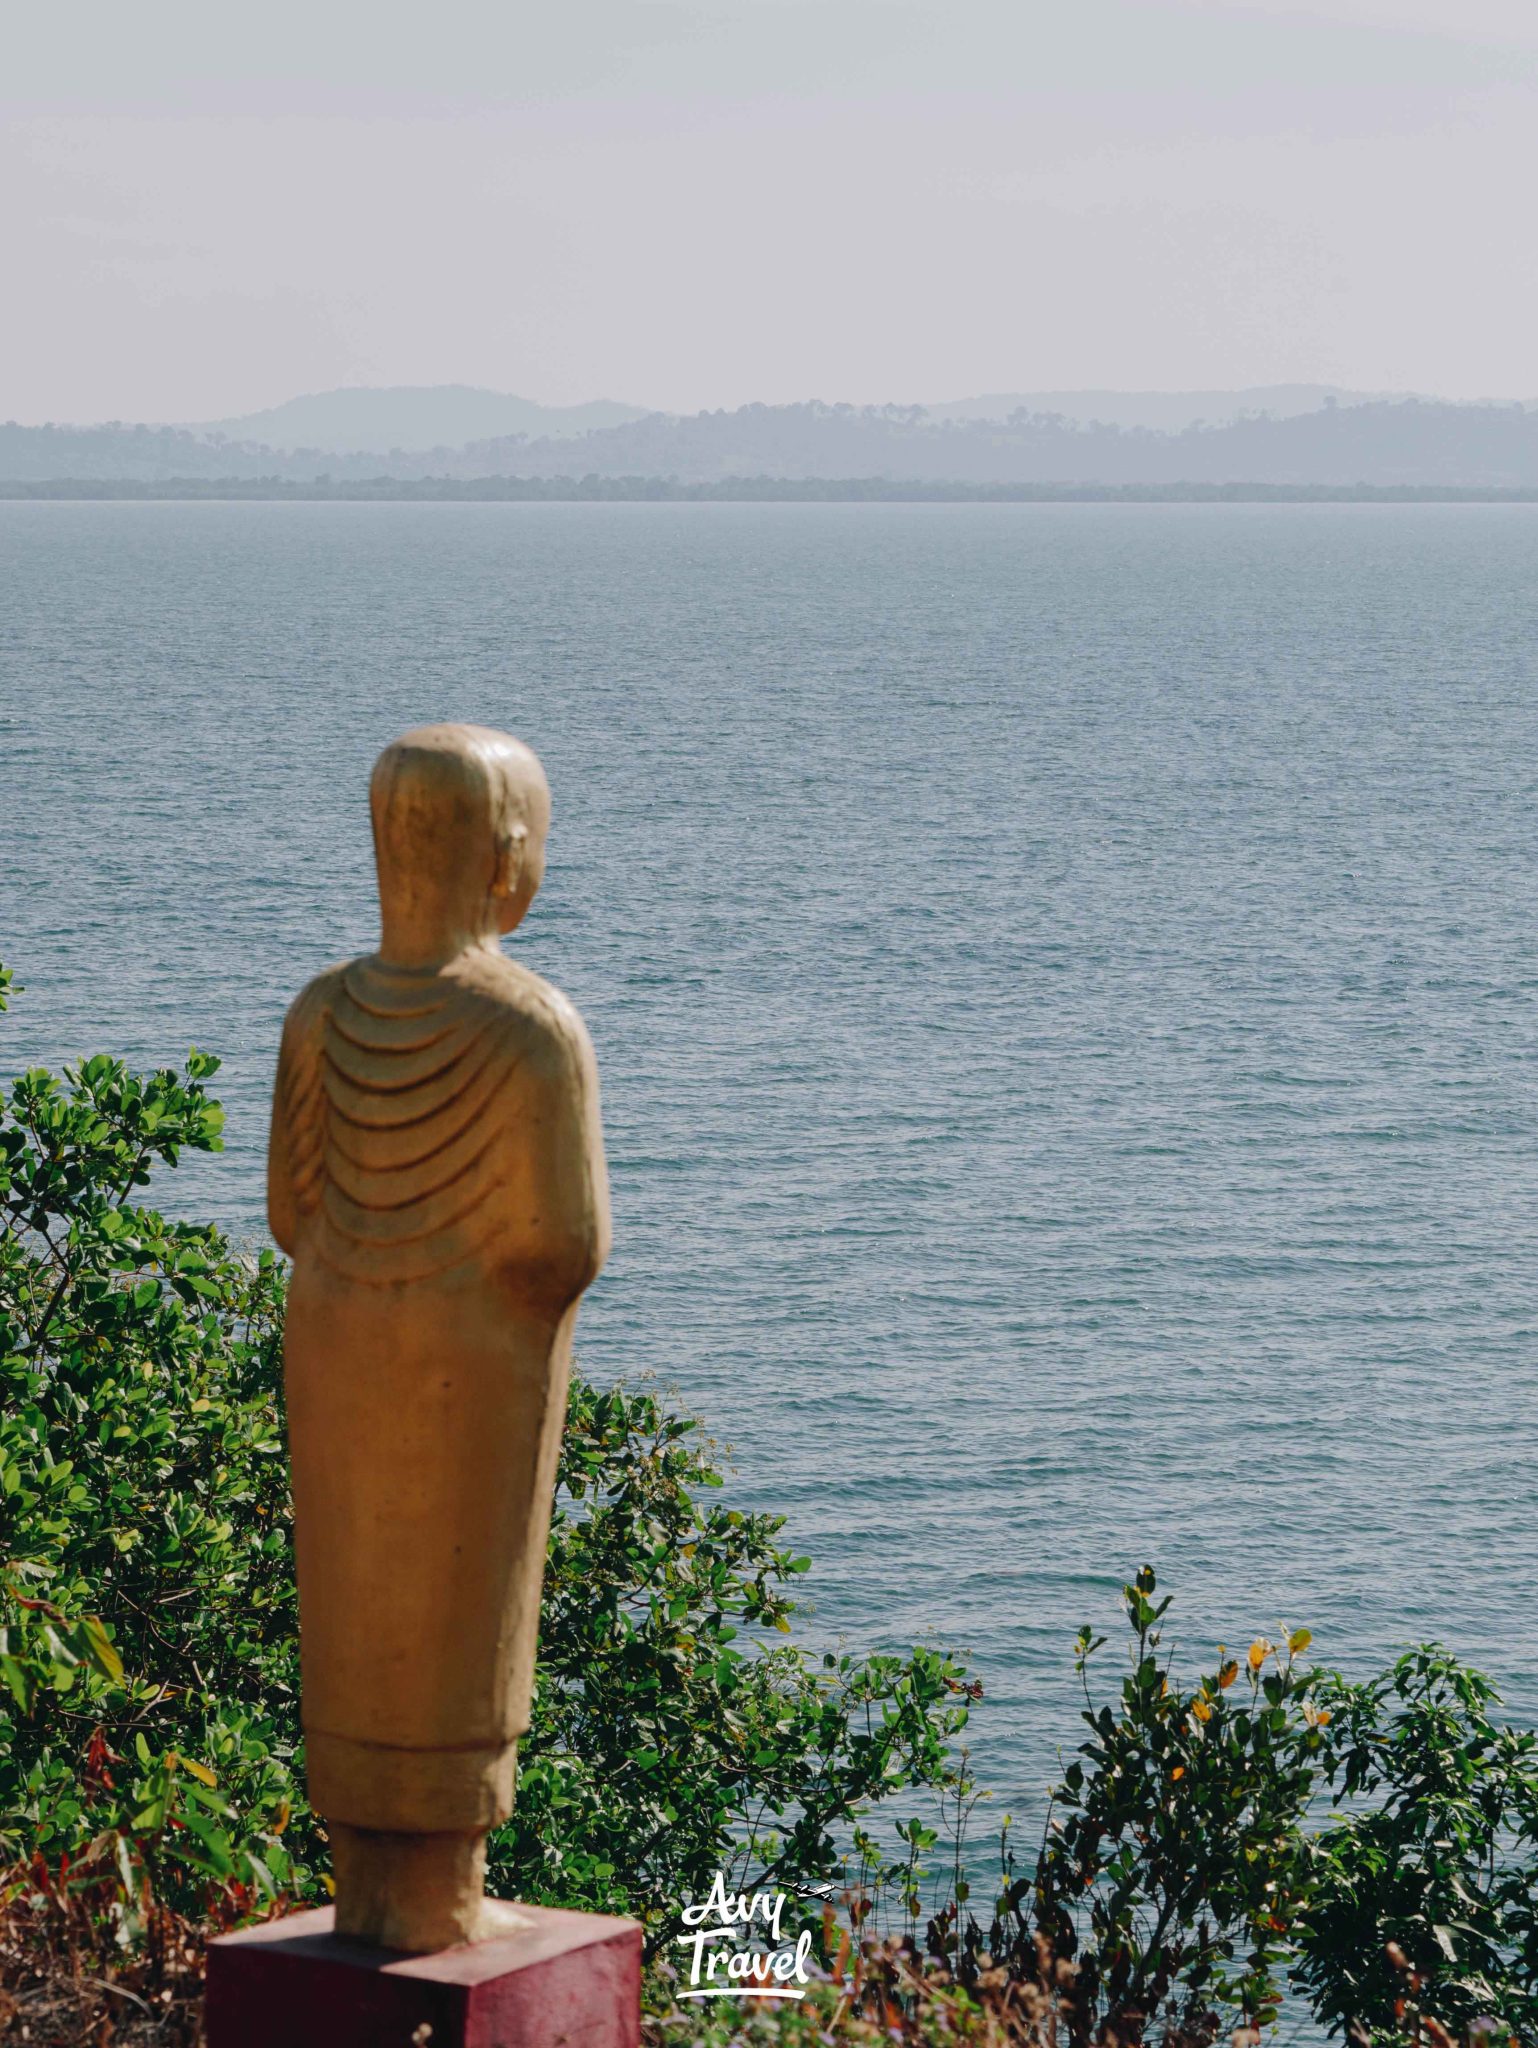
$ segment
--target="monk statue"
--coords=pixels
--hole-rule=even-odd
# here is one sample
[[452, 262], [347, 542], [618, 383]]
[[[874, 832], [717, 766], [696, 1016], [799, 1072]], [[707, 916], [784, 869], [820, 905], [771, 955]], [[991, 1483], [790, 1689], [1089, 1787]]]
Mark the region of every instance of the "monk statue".
[[383, 752], [372, 774], [371, 806], [382, 915], [379, 952], [323, 972], [295, 1001], [284, 1026], [271, 1129], [268, 1206], [272, 1235], [293, 1260], [284, 1346], [300, 1604], [303, 1711], [311, 1802], [326, 1822], [335, 1866], [336, 1932], [395, 1950], [427, 1952], [508, 1931], [510, 1911], [484, 1899], [485, 1833], [511, 1813], [517, 1738], [528, 1726], [539, 1606], [577, 1303], [608, 1253], [610, 1226], [595, 1063], [584, 1025], [566, 998], [499, 948], [527, 911], [541, 880], [551, 798], [539, 761], [520, 741], [483, 727], [447, 724], [413, 730]]

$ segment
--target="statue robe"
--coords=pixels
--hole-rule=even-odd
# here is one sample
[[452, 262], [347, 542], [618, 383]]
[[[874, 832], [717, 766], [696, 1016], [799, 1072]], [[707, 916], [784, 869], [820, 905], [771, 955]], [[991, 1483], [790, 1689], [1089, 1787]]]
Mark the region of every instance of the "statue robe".
[[511, 1812], [516, 1740], [528, 1724], [539, 1605], [577, 1302], [608, 1251], [608, 1201], [593, 1053], [580, 1017], [558, 992], [499, 953], [478, 949], [436, 972], [358, 960], [320, 975], [296, 1001], [285, 1024], [272, 1119], [268, 1201], [273, 1235], [294, 1260], [285, 1331], [285, 1380], [296, 1514], [304, 1721], [312, 1803], [323, 1816], [360, 1828], [404, 1833], [484, 1830]]

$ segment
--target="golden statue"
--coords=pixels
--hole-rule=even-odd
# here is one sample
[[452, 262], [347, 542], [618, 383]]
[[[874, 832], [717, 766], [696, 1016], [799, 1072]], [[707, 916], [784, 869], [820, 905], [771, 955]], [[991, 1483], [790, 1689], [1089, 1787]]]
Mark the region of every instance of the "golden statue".
[[336, 1877], [336, 1931], [391, 1948], [425, 1952], [497, 1932], [497, 1909], [484, 1898], [485, 1832], [511, 1812], [517, 1740], [528, 1724], [540, 1596], [577, 1303], [608, 1253], [609, 1213], [594, 1056], [581, 1019], [563, 996], [499, 949], [526, 912], [541, 881], [551, 800], [537, 757], [516, 739], [484, 728], [445, 724], [411, 731], [379, 757], [370, 790], [382, 916], [379, 952], [324, 972], [299, 996], [285, 1021], [271, 1128], [268, 1208], [273, 1236], [293, 1260], [284, 1345], [300, 1600], [303, 1704], [311, 1800], [328, 1825]]

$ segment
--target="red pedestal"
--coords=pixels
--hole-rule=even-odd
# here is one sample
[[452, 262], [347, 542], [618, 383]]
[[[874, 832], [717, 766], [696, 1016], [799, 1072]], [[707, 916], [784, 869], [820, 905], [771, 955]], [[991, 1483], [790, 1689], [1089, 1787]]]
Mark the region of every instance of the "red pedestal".
[[529, 1924], [503, 1936], [423, 1957], [382, 1951], [334, 1936], [332, 1908], [303, 1912], [214, 1940], [209, 1946], [206, 2007], [208, 2048], [638, 2048], [642, 1932], [627, 1919], [519, 1905], [517, 1912]]

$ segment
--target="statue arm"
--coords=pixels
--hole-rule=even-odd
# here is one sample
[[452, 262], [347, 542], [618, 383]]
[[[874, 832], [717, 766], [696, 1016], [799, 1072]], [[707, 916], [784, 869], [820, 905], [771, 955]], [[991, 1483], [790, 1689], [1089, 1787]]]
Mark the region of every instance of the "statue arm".
[[284, 1075], [281, 1060], [275, 1085], [268, 1151], [267, 1206], [269, 1230], [274, 1241], [282, 1251], [292, 1257], [295, 1250], [297, 1231], [297, 1207], [294, 1197], [288, 1137], [282, 1106]]
[[319, 1055], [319, 1030], [323, 1015], [322, 981], [305, 990], [292, 1006], [285, 1020], [274, 1088], [268, 1148], [268, 1222], [273, 1239], [286, 1254], [294, 1255], [300, 1214], [314, 1206], [323, 1141]]
[[610, 1250], [611, 1226], [607, 1170], [602, 1141], [598, 1077], [591, 1041], [578, 1015], [563, 998], [557, 997], [545, 1021], [534, 1056], [527, 1062], [522, 1135], [526, 1172], [517, 1174], [510, 1262], [561, 1310], [570, 1305], [595, 1278]]

